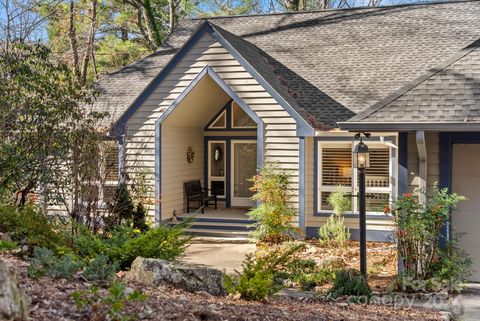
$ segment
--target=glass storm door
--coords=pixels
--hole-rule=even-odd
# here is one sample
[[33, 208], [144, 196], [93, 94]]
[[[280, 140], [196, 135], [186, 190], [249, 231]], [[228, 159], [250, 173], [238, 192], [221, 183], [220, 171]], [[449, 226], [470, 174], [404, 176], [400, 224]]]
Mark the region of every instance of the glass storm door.
[[225, 198], [226, 168], [226, 141], [208, 141], [208, 187], [210, 190], [210, 194], [215, 194], [221, 199]]
[[249, 180], [256, 174], [257, 164], [257, 145], [255, 140], [231, 140], [231, 147], [231, 206], [247, 207], [251, 207], [255, 205], [255, 202], [249, 198], [254, 194], [250, 189], [253, 183]]

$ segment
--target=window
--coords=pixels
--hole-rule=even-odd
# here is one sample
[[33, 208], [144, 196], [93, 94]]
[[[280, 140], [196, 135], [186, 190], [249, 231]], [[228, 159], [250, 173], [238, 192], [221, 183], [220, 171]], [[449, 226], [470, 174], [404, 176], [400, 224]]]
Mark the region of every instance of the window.
[[222, 129], [226, 128], [226, 110], [222, 110], [224, 111], [219, 115], [217, 117], [211, 124], [208, 128], [213, 129]]
[[[355, 144], [343, 142], [328, 142], [320, 141], [318, 144], [318, 201], [317, 212], [331, 212], [332, 208], [328, 202], [328, 198], [331, 193], [339, 189], [343, 190], [354, 195], [358, 195], [358, 185], [357, 170], [352, 167], [352, 152]], [[371, 214], [378, 213], [383, 213], [383, 208], [390, 202], [394, 177], [394, 173], [391, 173], [391, 164], [392, 160], [390, 147], [376, 142], [368, 142], [370, 154], [370, 167], [366, 172], [366, 204], [367, 212]], [[351, 213], [358, 213], [358, 201], [356, 197], [352, 197], [352, 204]]]
[[232, 122], [231, 127], [234, 128], [254, 128], [257, 126], [256, 125], [255, 121], [250, 118], [245, 112], [236, 102], [232, 102]]
[[114, 140], [105, 140], [104, 143], [103, 153], [104, 161], [103, 168], [104, 166], [103, 182], [104, 183], [100, 182], [100, 186], [102, 190], [102, 201], [105, 203], [113, 201], [118, 184], [119, 176], [119, 150], [118, 141]]

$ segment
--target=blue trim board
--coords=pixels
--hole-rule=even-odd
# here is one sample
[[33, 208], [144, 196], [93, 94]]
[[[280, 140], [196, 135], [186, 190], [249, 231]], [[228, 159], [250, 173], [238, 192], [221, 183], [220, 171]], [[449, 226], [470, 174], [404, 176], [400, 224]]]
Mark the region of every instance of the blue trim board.
[[225, 181], [225, 204], [228, 209], [231, 205], [231, 140], [257, 140], [257, 136], [204, 136], [204, 185], [208, 188], [207, 184], [208, 180], [208, 141], [224, 141], [226, 145], [225, 158], [226, 156]]
[[[408, 192], [408, 132], [401, 132], [398, 136], [398, 191], [398, 195], [402, 195]], [[403, 260], [399, 255], [398, 260], [398, 271], [402, 271], [404, 269]]]
[[[226, 154], [227, 158], [226, 161], [226, 180], [230, 180], [231, 170], [231, 158], [230, 160], [231, 152], [231, 144], [227, 141], [226, 148]], [[231, 184], [227, 183], [226, 184], [226, 207], [230, 207], [231, 205]]]
[[160, 123], [159, 125], [155, 127], [155, 156], [154, 154], [155, 162], [155, 198], [154, 196], [155, 202], [155, 222], [161, 222], [161, 202], [162, 198], [161, 185], [161, 142], [162, 136], [161, 138], [162, 132], [161, 134], [162, 127]]
[[[376, 242], [395, 242], [394, 236], [394, 232], [386, 230], [367, 230], [367, 241]], [[318, 238], [319, 236], [318, 231], [320, 227], [306, 227], [306, 236], [309, 238]], [[350, 229], [351, 237], [349, 239], [359, 241], [359, 229]]]
[[305, 231], [305, 220], [306, 222], [305, 215], [305, 137], [300, 137], [299, 140], [299, 227], [301, 231]]
[[404, 132], [400, 132], [398, 138], [398, 195], [402, 195], [408, 192], [408, 133]]
[[[480, 132], [441, 132], [439, 135], [439, 161], [440, 167], [439, 188], [447, 188], [452, 193], [452, 175], [453, 153], [453, 144], [480, 144]], [[449, 221], [442, 229], [442, 237], [440, 241], [441, 245], [444, 245], [446, 240], [450, 239], [452, 235], [452, 216], [450, 215]]]

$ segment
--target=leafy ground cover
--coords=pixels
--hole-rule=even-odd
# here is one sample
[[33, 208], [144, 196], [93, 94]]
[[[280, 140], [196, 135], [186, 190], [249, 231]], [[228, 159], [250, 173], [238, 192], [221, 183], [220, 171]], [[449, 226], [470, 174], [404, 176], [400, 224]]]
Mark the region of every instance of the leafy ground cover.
[[[294, 299], [276, 298], [263, 302], [250, 302], [223, 297], [214, 297], [204, 293], [191, 293], [165, 286], [137, 288], [134, 284], [127, 283], [127, 287], [140, 290], [149, 297], [145, 300], [127, 302], [125, 308], [126, 312], [136, 313], [139, 320], [210, 320], [214, 321], [227, 320], [274, 320], [278, 321], [287, 320], [336, 320], [355, 321], [374, 320], [417, 320], [422, 321], [437, 320], [441, 317], [435, 312], [417, 309], [395, 309], [391, 307], [355, 304], [346, 306], [332, 302], [323, 302], [312, 299]], [[72, 298], [72, 293], [79, 290], [87, 290], [92, 283], [87, 282], [79, 278], [68, 280], [43, 277], [37, 279], [27, 278], [27, 271], [28, 263], [14, 256], [7, 254], [0, 254], [0, 259], [9, 261], [17, 266], [21, 284], [32, 301], [30, 313], [30, 320], [88, 320], [88, 316], [78, 312]]]

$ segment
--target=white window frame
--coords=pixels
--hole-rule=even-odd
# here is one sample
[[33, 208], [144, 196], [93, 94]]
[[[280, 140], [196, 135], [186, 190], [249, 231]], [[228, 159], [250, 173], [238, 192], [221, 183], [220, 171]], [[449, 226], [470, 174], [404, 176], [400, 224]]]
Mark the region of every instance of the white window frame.
[[[338, 190], [338, 186], [328, 185], [322, 185], [323, 148], [341, 148], [350, 147], [352, 152], [359, 141], [328, 141], [320, 140], [316, 142], [317, 144], [317, 158], [315, 161], [317, 165], [317, 171], [316, 175], [317, 181], [316, 187], [317, 200], [316, 213], [323, 214], [333, 214], [332, 210], [321, 209], [322, 204], [321, 200], [322, 192], [333, 192]], [[366, 187], [366, 194], [373, 193], [377, 193], [388, 194], [389, 203], [392, 204], [396, 191], [396, 182], [397, 178], [396, 165], [396, 151], [391, 147], [385, 145], [378, 141], [368, 141], [368, 145], [371, 150], [379, 147], [388, 149], [389, 153], [389, 187]], [[353, 196], [358, 195], [358, 173], [357, 169], [352, 167], [352, 187], [346, 186], [345, 187], [344, 191], [352, 193]], [[356, 197], [352, 197], [352, 210], [345, 213], [346, 214], [351, 214], [358, 215], [358, 202], [356, 201]], [[385, 216], [384, 212], [377, 212], [367, 211], [367, 215], [372, 215]]]

